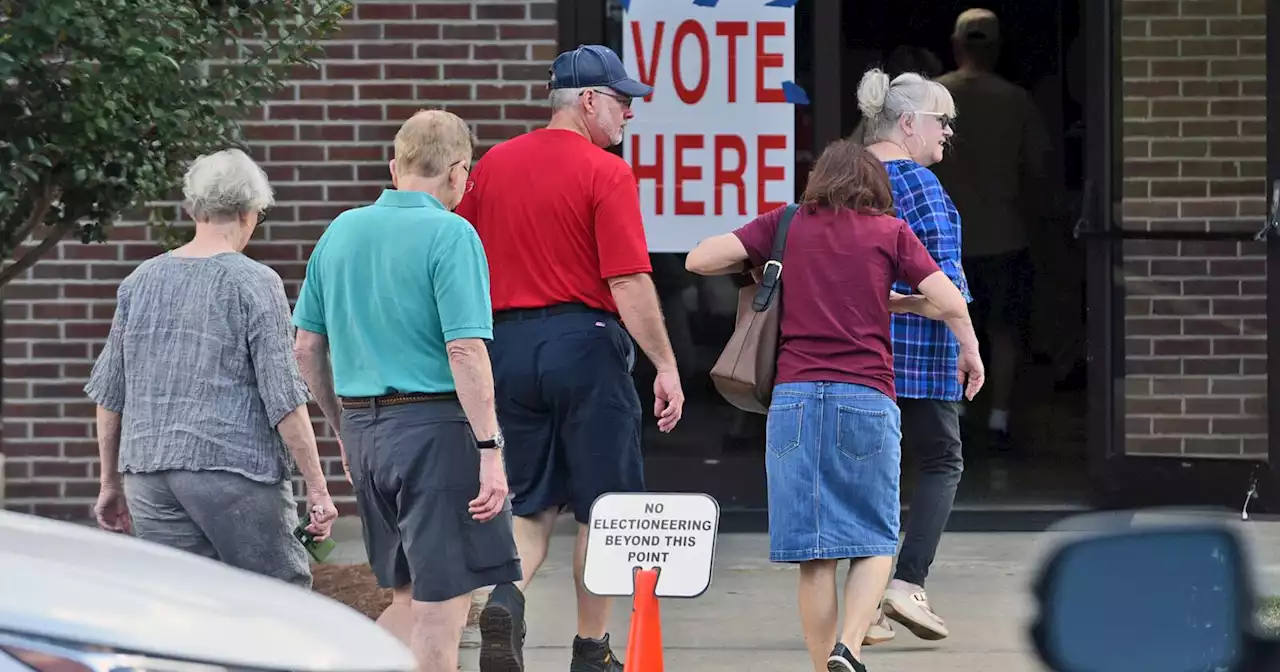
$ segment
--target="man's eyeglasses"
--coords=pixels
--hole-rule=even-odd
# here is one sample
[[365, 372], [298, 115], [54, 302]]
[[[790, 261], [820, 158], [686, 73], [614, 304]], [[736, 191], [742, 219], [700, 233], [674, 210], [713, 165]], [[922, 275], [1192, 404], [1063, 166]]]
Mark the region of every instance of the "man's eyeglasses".
[[624, 96], [613, 91], [593, 88], [584, 90], [580, 95], [585, 95], [588, 91], [611, 98], [618, 102], [623, 108], [627, 109], [631, 108], [633, 99], [628, 96]]
[[[466, 165], [466, 159], [453, 162], [449, 167], [451, 170], [453, 166], [462, 165], [469, 178], [470, 172], [470, 166]], [[464, 190], [464, 194], [472, 191], [475, 185], [473, 180], [468, 179], [465, 183]]]

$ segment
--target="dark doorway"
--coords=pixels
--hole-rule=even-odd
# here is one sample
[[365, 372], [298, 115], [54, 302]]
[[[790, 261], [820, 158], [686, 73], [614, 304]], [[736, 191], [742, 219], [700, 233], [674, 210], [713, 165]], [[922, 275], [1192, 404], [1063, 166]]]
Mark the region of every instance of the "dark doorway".
[[[648, 488], [657, 491], [689, 491], [710, 493], [727, 509], [761, 509], [766, 507], [764, 456], [765, 416], [741, 412], [722, 400], [708, 374], [733, 331], [738, 290], [730, 277], [702, 277], [686, 272], [684, 253], [652, 253], [653, 277], [677, 359], [686, 398], [683, 420], [671, 434], [661, 434], [647, 412], [643, 440]], [[814, 158], [813, 107], [797, 105], [795, 134], [796, 152], [796, 198], [802, 193]], [[611, 0], [605, 3], [603, 42], [627, 61], [632, 55], [623, 52], [622, 2]], [[654, 369], [643, 356], [637, 362], [634, 377], [644, 408], [652, 409]], [[812, 0], [801, 0], [795, 10], [796, 45], [812, 45]], [[795, 80], [804, 90], [813, 91], [813, 49], [797, 46]]]
[[[1067, 318], [1040, 330], [1055, 337], [1041, 340], [1039, 362], [1029, 360], [1021, 373], [1010, 425], [1019, 444], [1031, 448], [1012, 455], [985, 455], [977, 436], [966, 443], [967, 466], [958, 501], [958, 508], [1033, 508], [1083, 505], [1091, 493], [1085, 449], [1085, 391], [1080, 371], [1085, 349], [1083, 325], [1083, 255], [1071, 233], [1084, 182], [1081, 64], [1077, 64], [1083, 0], [1006, 0], [984, 3], [1000, 16], [1007, 37], [1000, 74], [1032, 91], [1059, 146], [1057, 166], [1064, 200], [1074, 208], [1060, 221], [1045, 223], [1039, 249], [1052, 251], [1057, 263], [1040, 272], [1041, 284], [1061, 290], [1039, 302]], [[660, 434], [647, 418], [643, 443], [650, 490], [709, 492], [727, 509], [763, 509], [766, 503], [763, 449], [765, 418], [733, 410], [715, 391], [707, 373], [732, 332], [735, 290], [728, 278], [702, 278], [684, 272], [684, 254], [652, 254], [654, 276], [677, 355], [687, 396], [684, 421], [669, 435]], [[825, 142], [850, 132], [857, 125], [856, 84], [866, 68], [883, 62], [897, 45], [927, 47], [942, 60], [945, 71], [954, 67], [948, 40], [956, 16], [972, 4], [950, 0], [914, 4], [872, 0], [850, 5], [802, 0], [796, 6], [797, 82], [810, 93], [812, 105], [796, 107], [797, 196], [802, 190], [815, 153]], [[622, 56], [622, 3], [616, 0], [599, 3], [578, 3], [561, 1], [561, 47], [593, 42], [608, 44]], [[634, 376], [643, 401], [651, 408], [653, 369], [641, 357]], [[843, 47], [842, 58], [818, 61], [815, 52], [831, 53]], [[904, 490], [911, 488], [911, 466], [904, 463]], [[986, 407], [978, 404], [968, 417], [985, 419]]]
[[[1004, 43], [997, 73], [1030, 92], [1055, 143], [1050, 170], [1061, 206], [1055, 218], [1029, 223], [1030, 252], [1035, 269], [1034, 307], [1028, 348], [1018, 372], [1009, 419], [1013, 448], [1006, 452], [991, 450], [988, 439], [989, 395], [983, 394], [965, 406], [965, 441], [966, 471], [958, 497], [958, 506], [1073, 506], [1086, 504], [1092, 494], [1086, 447], [1087, 411], [1084, 312], [1084, 246], [1071, 234], [1083, 196], [1084, 89], [1081, 85], [1083, 68], [1080, 50], [1082, 4], [1076, 0], [995, 0], [977, 3], [955, 0], [910, 4], [879, 0], [863, 0], [854, 12], [846, 8], [842, 17], [844, 31], [842, 133], [851, 133], [860, 121], [856, 96], [857, 82], [869, 67], [888, 67], [895, 49], [906, 47], [929, 50], [938, 62], [941, 72], [923, 73], [935, 76], [955, 68], [950, 39], [956, 16], [975, 5], [992, 10], [1000, 19]], [[911, 455], [904, 455], [904, 491], [912, 487]], [[955, 132], [963, 134], [965, 115], [982, 112], [960, 109]], [[989, 367], [992, 355], [984, 341], [984, 355]]]

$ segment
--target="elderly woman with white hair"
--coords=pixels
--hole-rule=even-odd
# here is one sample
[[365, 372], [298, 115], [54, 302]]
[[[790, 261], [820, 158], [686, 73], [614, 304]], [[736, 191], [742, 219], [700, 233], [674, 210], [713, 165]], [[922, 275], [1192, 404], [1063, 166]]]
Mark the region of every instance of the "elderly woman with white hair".
[[230, 149], [198, 158], [184, 178], [185, 207], [196, 225], [192, 242], [144, 262], [120, 284], [112, 329], [84, 390], [95, 401], [102, 481], [95, 512], [99, 526], [223, 561], [237, 567], [310, 588], [311, 576], [307, 552], [293, 533], [299, 522], [290, 478], [295, 464], [304, 477], [311, 520], [308, 530], [319, 539], [326, 538], [337, 513], [329, 495], [307, 406], [309, 395], [293, 356], [289, 306], [281, 278], [272, 269], [241, 254], [274, 198], [265, 174], [244, 152]]

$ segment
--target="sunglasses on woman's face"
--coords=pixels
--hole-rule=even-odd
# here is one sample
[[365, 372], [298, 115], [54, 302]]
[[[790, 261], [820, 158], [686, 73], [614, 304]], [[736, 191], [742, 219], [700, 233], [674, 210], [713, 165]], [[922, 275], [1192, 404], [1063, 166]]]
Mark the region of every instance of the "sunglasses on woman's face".
[[941, 113], [931, 112], [918, 112], [918, 114], [934, 117], [938, 119], [941, 127], [945, 129], [951, 127], [954, 119], [949, 115]]

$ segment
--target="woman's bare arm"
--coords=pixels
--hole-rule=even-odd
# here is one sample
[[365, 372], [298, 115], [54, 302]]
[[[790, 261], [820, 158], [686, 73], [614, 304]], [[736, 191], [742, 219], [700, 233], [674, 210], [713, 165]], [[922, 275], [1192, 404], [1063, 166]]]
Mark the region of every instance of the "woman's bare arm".
[[942, 311], [925, 297], [919, 294], [905, 295], [891, 291], [889, 299], [889, 309], [891, 313], [904, 314], [915, 314], [929, 319], [942, 320], [944, 315]]
[[740, 239], [732, 233], [727, 233], [708, 238], [700, 242], [686, 257], [686, 270], [704, 276], [715, 275], [725, 275], [744, 271], [745, 263], [748, 259], [748, 254]]

